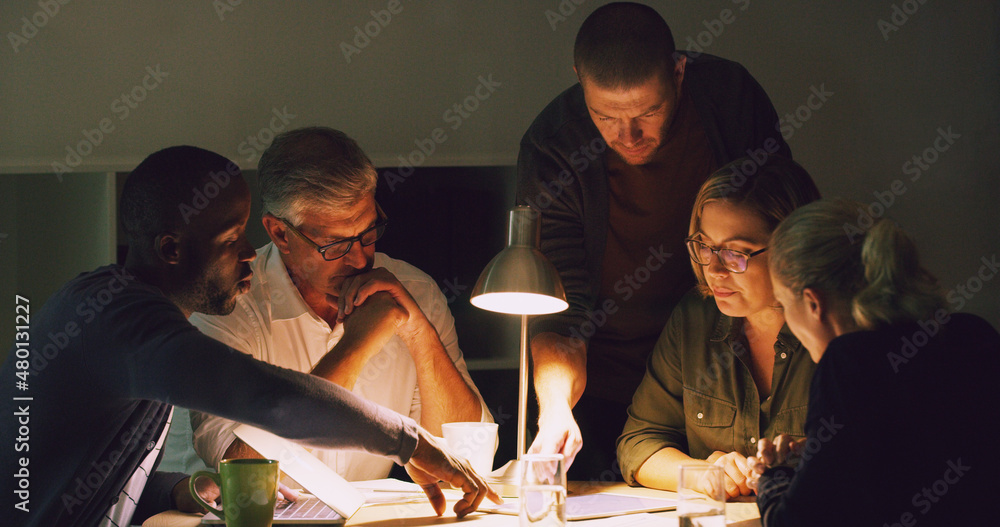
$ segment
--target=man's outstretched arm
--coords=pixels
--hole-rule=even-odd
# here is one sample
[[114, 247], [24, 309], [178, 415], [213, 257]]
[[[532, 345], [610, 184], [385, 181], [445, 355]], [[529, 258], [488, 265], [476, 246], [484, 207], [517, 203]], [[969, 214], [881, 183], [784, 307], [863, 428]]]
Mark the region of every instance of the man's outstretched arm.
[[563, 453], [568, 468], [583, 445], [581, 434], [571, 410], [581, 397], [587, 382], [586, 359], [586, 344], [579, 340], [549, 332], [537, 334], [531, 341], [531, 349], [534, 368], [534, 384], [539, 404], [539, 431], [530, 449], [531, 452], [548, 453]]

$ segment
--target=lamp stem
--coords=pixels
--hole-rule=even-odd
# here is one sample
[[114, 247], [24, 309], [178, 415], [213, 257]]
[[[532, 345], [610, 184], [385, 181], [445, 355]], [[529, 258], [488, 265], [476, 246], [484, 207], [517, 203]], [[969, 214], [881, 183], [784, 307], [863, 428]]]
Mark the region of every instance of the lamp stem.
[[519, 380], [517, 446], [517, 459], [520, 460], [526, 451], [526, 420], [527, 414], [526, 410], [527, 402], [528, 372], [528, 315], [521, 314], [521, 321], [520, 357], [519, 372]]

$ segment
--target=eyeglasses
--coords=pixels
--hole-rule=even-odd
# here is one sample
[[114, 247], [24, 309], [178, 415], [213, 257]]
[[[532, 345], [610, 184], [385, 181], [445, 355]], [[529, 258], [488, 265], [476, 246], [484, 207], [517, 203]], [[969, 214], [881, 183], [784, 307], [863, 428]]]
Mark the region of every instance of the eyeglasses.
[[747, 270], [749, 259], [766, 251], [766, 247], [762, 249], [749, 253], [732, 249], [724, 249], [714, 248], [698, 240], [689, 238], [686, 241], [689, 254], [692, 260], [700, 265], [705, 266], [709, 265], [712, 255], [715, 254], [726, 269], [734, 273], [742, 273]]
[[331, 261], [336, 260], [348, 254], [353, 246], [354, 242], [358, 242], [364, 247], [370, 246], [380, 239], [384, 233], [388, 222], [386, 215], [380, 206], [376, 202], [376, 209], [378, 214], [378, 218], [375, 224], [358, 235], [353, 237], [345, 238], [329, 244], [321, 246], [301, 233], [297, 228], [284, 218], [279, 218], [288, 228], [304, 240], [315, 247], [325, 261]]

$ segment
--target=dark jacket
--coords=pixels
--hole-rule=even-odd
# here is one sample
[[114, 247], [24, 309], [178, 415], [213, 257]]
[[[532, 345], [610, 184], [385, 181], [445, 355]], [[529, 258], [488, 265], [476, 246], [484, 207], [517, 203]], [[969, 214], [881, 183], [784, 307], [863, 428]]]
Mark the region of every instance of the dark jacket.
[[[557, 96], [539, 115], [522, 138], [518, 162], [517, 202], [541, 210], [542, 222], [541, 249], [559, 271], [571, 307], [566, 312], [532, 319], [532, 334], [549, 331], [568, 336], [585, 321], [587, 312], [594, 309], [599, 290], [609, 211], [605, 144], [587, 111], [581, 86], [577, 84]], [[696, 59], [689, 56], [682, 88], [690, 95], [719, 166], [767, 147], [769, 152], [792, 156], [779, 131], [777, 114], [763, 89], [741, 64], [702, 53]], [[683, 255], [684, 247], [677, 247], [675, 251]]]

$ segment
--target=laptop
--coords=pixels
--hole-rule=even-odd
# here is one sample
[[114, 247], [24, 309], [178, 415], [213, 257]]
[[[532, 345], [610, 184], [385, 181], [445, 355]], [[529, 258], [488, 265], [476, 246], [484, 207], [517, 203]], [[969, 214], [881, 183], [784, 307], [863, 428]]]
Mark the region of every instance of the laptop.
[[[235, 435], [266, 458], [278, 460], [280, 469], [300, 484], [310, 495], [303, 495], [295, 502], [279, 501], [276, 507], [273, 524], [322, 525], [342, 525], [365, 504], [365, 496], [347, 481], [301, 446], [263, 430], [242, 423], [234, 430]], [[224, 520], [209, 512], [202, 519], [201, 524], [225, 524]]]

